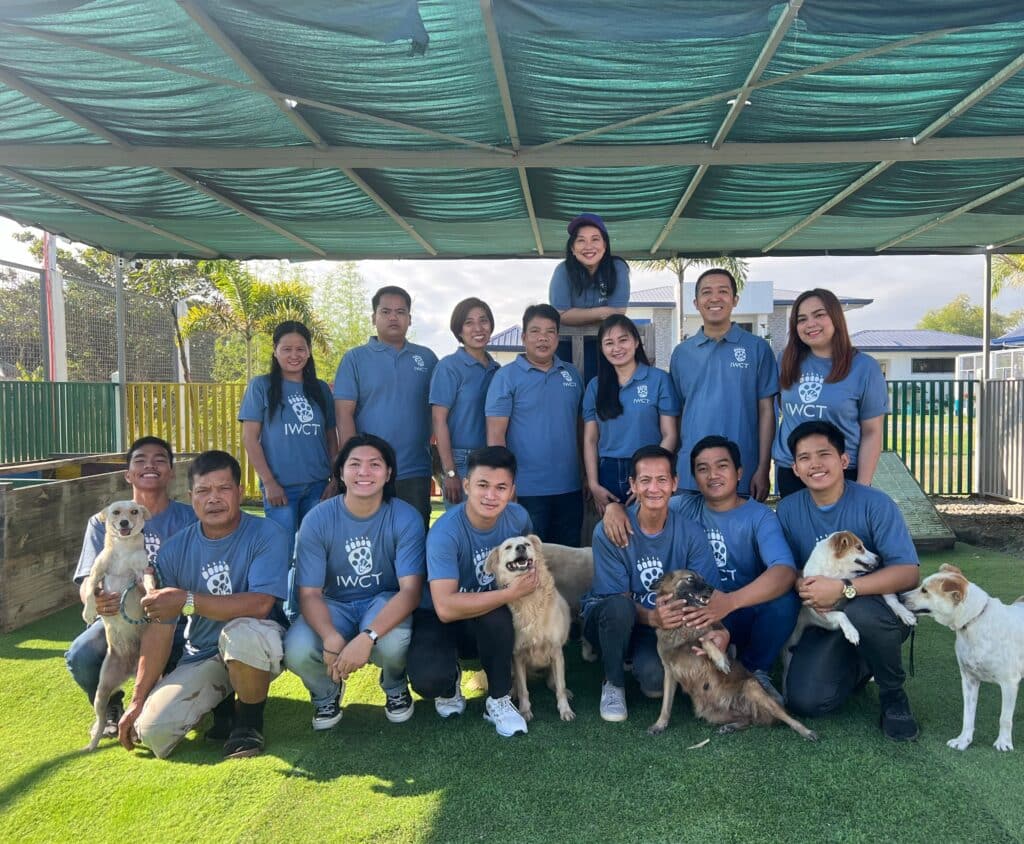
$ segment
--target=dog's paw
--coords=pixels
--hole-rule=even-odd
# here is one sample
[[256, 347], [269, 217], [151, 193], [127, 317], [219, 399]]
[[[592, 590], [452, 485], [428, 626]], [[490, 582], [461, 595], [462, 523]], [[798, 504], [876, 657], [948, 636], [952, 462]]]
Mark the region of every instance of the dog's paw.
[[972, 744], [972, 738], [960, 735], [946, 742], [948, 747], [962, 751], [967, 749]]
[[852, 645], [859, 645], [860, 639], [860, 635], [856, 628], [851, 626], [847, 628], [844, 626], [843, 631], [844, 636]]
[[528, 707], [524, 708], [523, 707], [519, 707], [520, 714], [524, 720], [528, 722], [532, 720], [533, 717], [532, 708]]
[[999, 751], [1013, 751], [1013, 747], [1012, 740], [1008, 737], [999, 736], [992, 746]]
[[663, 734], [667, 728], [667, 724], [661, 724], [660, 722], [656, 722], [647, 729], [647, 733], [652, 736], [657, 736]]
[[575, 713], [570, 707], [566, 706], [567, 707], [559, 707], [559, 711], [560, 717], [562, 721], [571, 721], [575, 720]]
[[909, 626], [915, 626], [917, 622], [917, 616], [901, 604], [896, 604], [899, 608], [896, 612], [897, 617], [905, 624]]
[[819, 738], [818, 734], [812, 730], [808, 730], [806, 734], [803, 736], [807, 741], [814, 742], [818, 742]]

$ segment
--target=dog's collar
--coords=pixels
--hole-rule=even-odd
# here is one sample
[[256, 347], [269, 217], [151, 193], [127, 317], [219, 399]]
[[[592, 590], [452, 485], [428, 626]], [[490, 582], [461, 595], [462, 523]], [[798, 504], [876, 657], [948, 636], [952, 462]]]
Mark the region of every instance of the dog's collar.
[[992, 599], [990, 597], [985, 604], [979, 613], [963, 625], [957, 628], [957, 632], [963, 632], [969, 626], [979, 619], [985, 612], [990, 604]]

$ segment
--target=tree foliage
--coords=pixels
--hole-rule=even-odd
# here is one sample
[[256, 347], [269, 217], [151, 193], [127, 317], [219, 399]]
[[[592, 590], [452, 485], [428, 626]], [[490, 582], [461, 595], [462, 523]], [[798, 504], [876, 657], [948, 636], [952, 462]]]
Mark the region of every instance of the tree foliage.
[[[983, 330], [984, 310], [981, 306], [972, 304], [967, 294], [960, 294], [944, 306], [927, 311], [917, 325], [918, 329], [927, 329], [982, 338]], [[1024, 320], [1024, 310], [1017, 310], [1007, 315], [992, 311], [992, 339], [1004, 334]]]
[[373, 332], [370, 299], [363, 280], [354, 262], [347, 262], [337, 266], [319, 281], [313, 292], [313, 305], [325, 322], [328, 351], [324, 363], [317, 368], [323, 373], [329, 373], [347, 350], [363, 344]]
[[1004, 288], [1011, 287], [1019, 288], [1024, 287], [1024, 254], [997, 254], [992, 256], [992, 296], [997, 296]]

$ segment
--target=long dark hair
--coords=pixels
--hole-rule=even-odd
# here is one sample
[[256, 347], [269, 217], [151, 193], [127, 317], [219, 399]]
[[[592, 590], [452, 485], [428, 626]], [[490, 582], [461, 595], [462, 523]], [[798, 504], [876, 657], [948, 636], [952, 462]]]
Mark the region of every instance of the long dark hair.
[[[312, 351], [311, 333], [303, 323], [296, 321], [286, 321], [279, 324], [273, 332], [273, 343], [275, 351], [280, 340], [287, 334], [295, 333], [302, 336], [310, 350], [310, 355], [302, 371], [303, 391], [307, 399], [321, 408], [325, 421], [328, 417], [326, 399], [318, 379]], [[283, 378], [281, 367], [273, 353], [270, 361], [268, 402], [269, 418], [272, 419], [282, 404]]]
[[614, 327], [621, 327], [633, 336], [637, 344], [633, 360], [638, 364], [650, 365], [638, 329], [632, 320], [621, 314], [613, 314], [602, 321], [597, 337], [598, 353], [598, 364], [596, 408], [598, 417], [604, 421], [617, 418], [624, 412], [620, 397], [620, 386], [615, 368], [607, 359], [600, 348], [605, 334]]
[[[604, 298], [610, 298], [616, 289], [617, 277], [616, 268], [614, 262], [621, 259], [611, 253], [610, 239], [607, 233], [596, 226], [604, 241], [605, 252], [593, 275], [574, 256], [572, 247], [579, 229], [590, 224], [584, 223], [567, 239], [565, 265], [574, 293], [579, 296], [586, 288], [597, 287]], [[628, 265], [623, 262], [628, 277]]]
[[842, 306], [835, 294], [826, 289], [816, 288], [801, 293], [794, 301], [789, 318], [789, 333], [780, 364], [780, 386], [786, 390], [799, 380], [801, 364], [810, 352], [810, 347], [800, 339], [797, 332], [798, 312], [803, 302], [812, 297], [819, 297], [835, 329], [831, 343], [831, 369], [825, 383], [836, 383], [846, 378], [852, 366], [853, 358], [857, 351], [851, 342]]

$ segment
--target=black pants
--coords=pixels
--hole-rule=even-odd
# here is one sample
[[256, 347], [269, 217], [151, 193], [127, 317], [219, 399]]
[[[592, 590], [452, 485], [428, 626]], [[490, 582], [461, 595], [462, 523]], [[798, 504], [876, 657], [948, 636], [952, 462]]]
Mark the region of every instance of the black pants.
[[431, 502], [430, 498], [431, 484], [431, 478], [428, 476], [408, 478], [396, 481], [396, 497], [408, 503], [418, 511], [423, 519], [425, 528], [428, 528], [431, 514]]
[[512, 685], [512, 655], [514, 644], [514, 628], [511, 614], [507, 606], [501, 606], [479, 617], [450, 623], [442, 623], [433, 610], [417, 609], [413, 615], [413, 632], [407, 655], [407, 671], [412, 689], [426, 699], [455, 696], [459, 668], [458, 660], [479, 658], [487, 677], [489, 697], [500, 698], [510, 694]]
[[[805, 484], [798, 478], [790, 467], [776, 466], [776, 490], [779, 497], [782, 498], [799, 491], [805, 488]], [[857, 481], [857, 471], [856, 467], [848, 467], [844, 472], [844, 478], [851, 481]]]
[[844, 610], [860, 634], [860, 645], [853, 646], [841, 632], [812, 627], [806, 629], [793, 651], [786, 684], [786, 706], [794, 713], [813, 717], [837, 710], [869, 677], [874, 676], [882, 697], [901, 690], [905, 679], [902, 663], [902, 645], [912, 629], [900, 621], [880, 596], [860, 596], [848, 603]]

